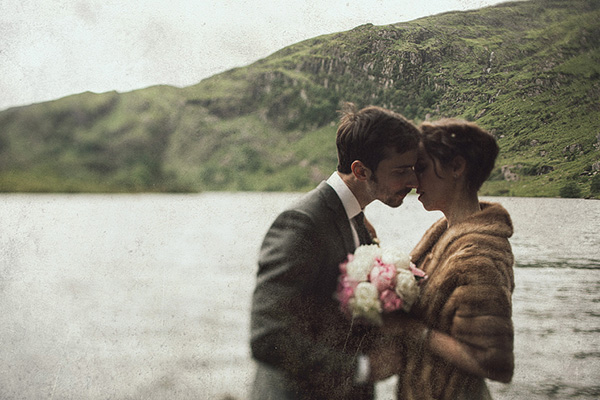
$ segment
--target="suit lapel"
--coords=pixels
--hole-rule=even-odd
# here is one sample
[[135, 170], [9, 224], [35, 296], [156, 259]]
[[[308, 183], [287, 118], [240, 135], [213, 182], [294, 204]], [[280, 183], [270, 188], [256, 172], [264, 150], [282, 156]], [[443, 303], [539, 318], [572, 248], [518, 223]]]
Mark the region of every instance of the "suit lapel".
[[325, 182], [322, 182], [318, 187], [323, 196], [328, 207], [331, 211], [335, 225], [341, 237], [346, 254], [354, 252], [355, 246], [349, 221], [342, 203], [334, 189]]

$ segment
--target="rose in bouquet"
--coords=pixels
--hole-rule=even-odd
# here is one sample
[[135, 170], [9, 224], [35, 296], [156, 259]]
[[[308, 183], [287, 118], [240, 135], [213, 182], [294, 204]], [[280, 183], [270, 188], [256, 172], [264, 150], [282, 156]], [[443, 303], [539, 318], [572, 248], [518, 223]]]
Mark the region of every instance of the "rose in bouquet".
[[378, 325], [382, 323], [381, 313], [399, 310], [409, 311], [419, 295], [419, 282], [427, 277], [424, 272], [418, 269], [412, 264], [408, 255], [398, 250], [381, 248], [377, 245], [362, 245], [357, 248], [354, 254], [349, 254], [346, 260], [339, 265], [341, 273], [338, 286], [337, 297], [340, 302], [342, 311], [353, 318], [361, 318]]

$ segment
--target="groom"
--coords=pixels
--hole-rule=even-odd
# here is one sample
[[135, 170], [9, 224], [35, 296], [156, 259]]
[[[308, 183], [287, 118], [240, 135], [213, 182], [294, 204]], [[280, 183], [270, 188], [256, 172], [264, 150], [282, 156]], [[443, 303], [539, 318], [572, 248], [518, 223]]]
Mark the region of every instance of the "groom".
[[417, 182], [413, 167], [417, 159], [419, 130], [402, 116], [382, 108], [371, 106], [357, 111], [352, 104], [347, 104], [337, 132], [338, 167], [328, 180], [302, 197], [298, 203], [278, 216], [266, 234], [259, 256], [257, 282], [253, 297], [251, 317], [251, 347], [253, 356], [258, 363], [252, 395], [253, 400], [318, 399], [372, 399], [374, 395], [374, 379], [388, 377], [384, 373], [386, 360], [368, 360], [368, 348], [376, 333], [375, 328], [351, 322], [340, 310], [335, 295], [339, 273], [339, 264], [361, 244], [371, 244], [372, 238], [361, 219], [363, 209], [374, 200], [379, 200], [391, 207], [398, 207]]

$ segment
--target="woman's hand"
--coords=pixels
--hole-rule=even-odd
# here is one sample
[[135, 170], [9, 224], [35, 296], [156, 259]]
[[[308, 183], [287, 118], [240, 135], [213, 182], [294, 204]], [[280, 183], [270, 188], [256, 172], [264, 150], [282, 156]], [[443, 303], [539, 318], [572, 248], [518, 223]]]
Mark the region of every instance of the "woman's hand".
[[430, 330], [425, 324], [403, 312], [385, 315], [381, 331], [389, 341], [402, 342], [409, 351], [421, 352], [426, 349], [459, 368], [471, 374], [498, 381], [508, 383], [512, 377], [512, 368], [504, 370], [489, 368], [486, 364], [482, 364], [481, 360], [489, 361], [489, 353], [481, 354], [483, 350], [462, 342], [447, 334], [436, 330]]

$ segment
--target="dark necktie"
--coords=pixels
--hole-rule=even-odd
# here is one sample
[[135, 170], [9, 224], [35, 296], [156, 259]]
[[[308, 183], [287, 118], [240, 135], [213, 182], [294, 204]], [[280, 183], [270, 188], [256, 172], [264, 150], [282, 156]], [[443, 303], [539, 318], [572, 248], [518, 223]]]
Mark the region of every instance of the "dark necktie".
[[372, 244], [372, 239], [371, 235], [365, 225], [364, 220], [364, 214], [365, 213], [361, 212], [356, 215], [353, 219], [357, 232], [359, 239], [360, 245], [367, 244]]

